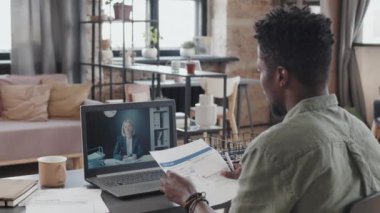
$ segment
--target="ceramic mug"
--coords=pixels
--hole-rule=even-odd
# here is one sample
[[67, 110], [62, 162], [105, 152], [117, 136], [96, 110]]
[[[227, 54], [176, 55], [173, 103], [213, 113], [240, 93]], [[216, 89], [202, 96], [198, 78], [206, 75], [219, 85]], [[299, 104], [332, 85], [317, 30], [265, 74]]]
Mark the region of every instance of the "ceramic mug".
[[65, 185], [66, 179], [66, 164], [67, 158], [63, 156], [45, 156], [38, 158], [38, 159], [39, 181], [41, 186], [46, 187], [61, 187]]

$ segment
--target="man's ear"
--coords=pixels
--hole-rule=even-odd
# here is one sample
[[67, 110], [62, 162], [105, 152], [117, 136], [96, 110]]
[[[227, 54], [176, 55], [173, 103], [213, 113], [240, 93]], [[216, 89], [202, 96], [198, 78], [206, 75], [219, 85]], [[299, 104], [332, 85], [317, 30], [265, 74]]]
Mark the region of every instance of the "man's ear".
[[287, 85], [288, 84], [289, 76], [288, 70], [281, 66], [278, 66], [276, 69], [276, 79], [281, 87], [283, 87]]

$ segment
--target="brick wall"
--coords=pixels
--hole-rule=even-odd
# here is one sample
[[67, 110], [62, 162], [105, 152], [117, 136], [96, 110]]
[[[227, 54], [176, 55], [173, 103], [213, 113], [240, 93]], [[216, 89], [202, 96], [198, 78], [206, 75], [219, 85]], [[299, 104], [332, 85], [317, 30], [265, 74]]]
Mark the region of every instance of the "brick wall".
[[[213, 38], [213, 53], [216, 55], [236, 56], [240, 58], [240, 61], [228, 64], [226, 70], [226, 74], [233, 76], [239, 75], [245, 78], [259, 78], [259, 74], [256, 70], [257, 44], [256, 40], [253, 38], [254, 32], [253, 26], [255, 21], [261, 18], [265, 13], [269, 11], [272, 6], [272, 0], [210, 0], [208, 9], [209, 13], [209, 30], [210, 34]], [[250, 103], [253, 108], [253, 115], [252, 117], [254, 124], [258, 124], [269, 123], [270, 119], [268, 105], [261, 88], [260, 85], [253, 85], [248, 87], [248, 94]], [[249, 120], [246, 99], [243, 94], [241, 125], [249, 125]]]

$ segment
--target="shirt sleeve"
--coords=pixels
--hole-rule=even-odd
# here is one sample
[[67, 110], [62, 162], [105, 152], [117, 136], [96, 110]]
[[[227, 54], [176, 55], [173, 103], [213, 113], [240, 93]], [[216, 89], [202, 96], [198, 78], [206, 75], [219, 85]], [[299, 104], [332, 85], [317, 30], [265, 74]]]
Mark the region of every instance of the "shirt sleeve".
[[266, 212], [290, 212], [295, 201], [294, 194], [291, 189], [289, 182], [288, 173], [287, 169], [275, 164], [265, 152], [261, 146], [253, 146], [248, 149], [242, 160], [242, 172], [239, 181], [239, 186], [237, 196], [232, 202], [230, 212], [253, 212], [257, 213]]

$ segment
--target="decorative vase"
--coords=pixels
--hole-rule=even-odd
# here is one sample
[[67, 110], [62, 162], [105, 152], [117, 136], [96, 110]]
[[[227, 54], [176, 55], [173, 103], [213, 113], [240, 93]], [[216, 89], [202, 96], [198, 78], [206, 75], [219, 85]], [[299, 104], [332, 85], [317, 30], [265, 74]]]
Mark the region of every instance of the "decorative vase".
[[141, 54], [142, 52], [142, 56], [145, 58], [149, 58], [154, 59], [157, 57], [158, 50], [156, 48], [152, 48], [146, 47], [147, 48], [143, 48]]
[[195, 54], [195, 49], [193, 48], [185, 48], [181, 47], [180, 50], [180, 56], [189, 58], [194, 56]]
[[101, 41], [101, 48], [102, 60], [102, 64], [111, 64], [113, 59], [113, 53], [111, 49], [111, 43], [109, 39], [106, 39]]
[[133, 59], [134, 55], [133, 57], [133, 52], [128, 50], [129, 51], [125, 51], [123, 55], [124, 57], [125, 62], [125, 66], [127, 66], [127, 67], [132, 65], [133, 63]]
[[199, 101], [200, 102], [195, 105], [195, 121], [199, 124], [201, 129], [206, 129], [216, 124], [217, 116], [217, 106], [218, 105], [214, 104], [214, 99], [213, 95], [205, 94], [200, 94], [199, 97]]
[[[115, 20], [120, 20], [129, 21], [130, 19], [130, 14], [132, 10], [132, 6], [131, 5], [127, 5], [120, 3], [116, 3], [113, 5], [115, 16]], [[123, 15], [124, 15], [124, 19], [123, 20]], [[124, 14], [123, 13], [124, 11]]]

